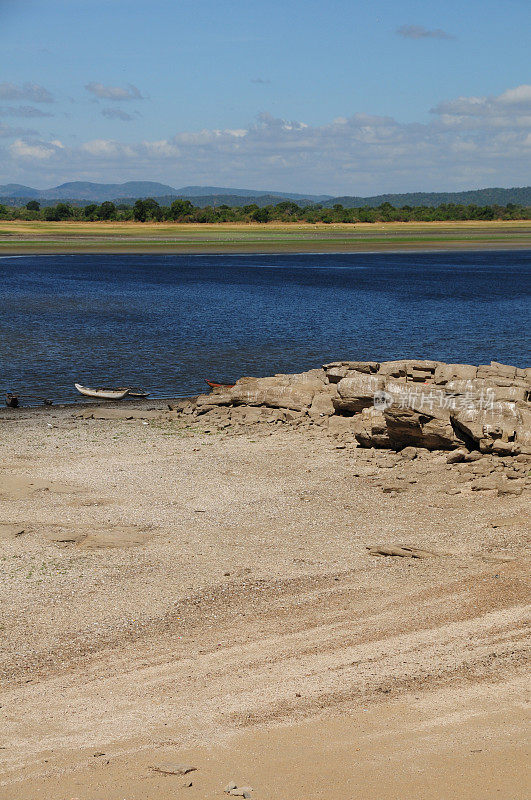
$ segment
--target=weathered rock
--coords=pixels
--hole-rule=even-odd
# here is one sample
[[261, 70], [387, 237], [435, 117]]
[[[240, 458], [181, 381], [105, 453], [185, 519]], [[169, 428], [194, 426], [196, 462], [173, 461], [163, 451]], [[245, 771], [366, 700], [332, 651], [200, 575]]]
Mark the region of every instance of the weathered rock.
[[348, 433], [355, 434], [356, 422], [355, 417], [348, 417], [333, 415], [328, 418], [328, 432], [332, 435], [339, 436]]
[[471, 439], [480, 446], [480, 450], [488, 451], [496, 439], [500, 439], [505, 442], [515, 441], [517, 429], [521, 422], [521, 416], [515, 403], [504, 402], [485, 407], [480, 403], [475, 403], [451, 416], [454, 424], [463, 434]]
[[202, 425], [209, 424], [218, 425], [221, 423], [230, 421], [230, 411], [229, 407], [221, 406], [219, 407], [211, 407], [213, 408], [203, 407], [199, 415], [199, 419]]
[[480, 491], [497, 490], [499, 485], [499, 480], [496, 476], [492, 475], [482, 477], [478, 478], [472, 482], [471, 487], [472, 491]]
[[496, 373], [503, 376], [508, 378], [512, 378], [516, 377], [516, 367], [508, 365], [505, 365], [495, 361], [491, 361], [490, 366], [491, 370]]
[[[359, 414], [351, 418], [351, 430], [353, 430], [357, 441], [362, 447], [373, 448], [391, 448], [391, 443], [386, 420], [383, 414], [377, 412], [372, 407]], [[336, 417], [331, 417], [329, 421], [330, 426]]]
[[199, 396], [196, 401], [196, 407], [199, 409], [204, 406], [212, 407], [213, 406], [230, 406], [233, 402], [233, 398], [230, 389], [226, 391], [214, 391], [208, 394]]
[[444, 386], [444, 392], [448, 395], [454, 395], [456, 399], [452, 403], [449, 399], [447, 402], [449, 408], [458, 409], [466, 407], [474, 401], [480, 399], [485, 402], [494, 402], [494, 387], [484, 381], [475, 378], [467, 379], [451, 378]]
[[338, 391], [338, 398], [333, 399], [334, 408], [340, 413], [356, 413], [373, 405], [375, 392], [385, 390], [385, 381], [382, 377], [361, 373], [353, 373], [340, 381], [337, 387]]
[[355, 361], [337, 361], [322, 365], [326, 375], [332, 370], [345, 368], [347, 370], [356, 371], [364, 373], [374, 373], [378, 371], [380, 364], [374, 361], [369, 362]]
[[505, 401], [525, 401], [529, 400], [530, 392], [527, 386], [508, 385], [510, 386], [495, 386], [492, 390], [492, 395], [494, 402]]
[[328, 380], [330, 384], [337, 384], [343, 378], [347, 376], [348, 370], [348, 366], [342, 365], [344, 366], [331, 367], [327, 369], [326, 373]]
[[519, 445], [515, 442], [506, 442], [500, 439], [496, 439], [493, 443], [490, 451], [499, 455], [517, 455], [520, 453], [520, 449]]
[[456, 380], [461, 381], [468, 381], [476, 378], [477, 371], [477, 367], [471, 365], [461, 364], [439, 364], [434, 371], [434, 383], [440, 385]]
[[381, 362], [378, 372], [379, 375], [386, 378], [391, 377], [397, 378], [406, 377], [407, 371], [407, 363], [404, 359], [400, 361], [391, 361]]
[[[184, 413], [191, 413], [194, 409], [196, 405], [196, 400], [184, 399], [182, 400], [178, 400], [168, 404], [168, 407], [171, 412]], [[201, 397], [206, 397], [202, 395]]]
[[477, 451], [473, 451], [466, 453], [464, 460], [468, 464], [469, 463], [480, 460], [484, 457], [483, 454]]
[[[325, 364], [323, 368], [292, 375], [276, 375], [263, 378], [242, 377], [231, 390], [222, 389], [197, 398], [197, 415], [209, 414], [209, 420], [216, 421], [215, 409], [224, 405], [234, 408], [261, 408], [260, 412], [234, 414], [233, 424], [264, 420], [262, 414], [265, 409], [281, 411], [282, 417], [266, 417], [267, 421], [282, 421], [299, 425], [323, 425], [334, 435], [354, 435], [361, 446], [401, 450], [406, 447], [447, 450], [458, 448], [505, 456], [531, 453], [531, 369], [518, 369], [496, 362], [478, 367], [464, 364], [446, 364], [430, 360], [405, 359], [385, 362], [338, 361]], [[462, 457], [459, 453], [449, 459], [448, 464], [457, 463], [479, 455], [475, 452]], [[190, 413], [183, 407], [181, 413]]]
[[371, 362], [350, 361], [348, 364], [348, 369], [351, 371], [363, 373], [368, 374], [373, 374], [379, 371], [380, 366], [379, 362]]
[[497, 492], [499, 496], [506, 495], [518, 495], [522, 494], [524, 487], [524, 481], [520, 480], [506, 480], [508, 479], [499, 481], [497, 488]]
[[440, 362], [430, 361], [418, 361], [407, 361], [407, 378], [415, 382], [423, 382], [432, 380], [436, 369]]
[[245, 406], [239, 406], [231, 409], [230, 414], [230, 420], [232, 424], [238, 423], [239, 424], [245, 424], [250, 425], [258, 423], [265, 420], [262, 408], [253, 406], [249, 407]]
[[389, 439], [393, 448], [400, 449], [408, 445], [415, 446], [420, 446], [430, 449], [452, 449], [462, 444], [463, 440], [459, 438], [455, 432], [450, 420], [450, 414], [444, 413], [444, 409], [436, 409], [429, 412], [423, 412], [393, 404], [383, 412], [387, 427]]
[[467, 454], [467, 451], [461, 448], [449, 453], [445, 461], [449, 464], [453, 464], [457, 463], [464, 462]]
[[325, 370], [321, 368], [317, 368], [301, 373], [290, 374], [286, 376], [274, 376], [277, 377], [288, 377], [288, 385], [299, 384], [310, 386], [316, 390], [320, 390], [326, 382], [326, 374]]
[[492, 462], [486, 458], [482, 458], [482, 459], [466, 465], [466, 470], [475, 475], [485, 475], [489, 474], [494, 470], [494, 466]]
[[329, 417], [333, 415], [335, 411], [333, 403], [334, 397], [337, 397], [337, 391], [335, 386], [327, 388], [330, 390], [316, 393], [313, 398], [308, 412], [313, 421], [317, 421], [321, 418], [325, 417]]
[[403, 459], [408, 460], [413, 460], [417, 458], [418, 452], [416, 447], [407, 446], [401, 450], [400, 455]]
[[264, 385], [262, 378], [253, 384], [247, 383], [240, 386], [236, 385], [231, 391], [232, 404], [237, 405], [263, 405], [275, 408], [285, 408], [299, 411], [307, 408], [311, 405], [316, 389], [309, 384], [287, 385]]

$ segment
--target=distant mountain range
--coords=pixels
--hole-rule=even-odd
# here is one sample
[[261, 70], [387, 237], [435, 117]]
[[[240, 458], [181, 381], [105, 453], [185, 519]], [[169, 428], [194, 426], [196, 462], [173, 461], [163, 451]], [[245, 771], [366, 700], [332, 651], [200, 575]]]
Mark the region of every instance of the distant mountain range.
[[505, 205], [512, 203], [524, 206], [531, 206], [531, 187], [502, 188], [490, 188], [457, 192], [386, 194], [368, 197], [360, 197], [348, 196], [336, 197], [323, 203], [327, 207], [331, 207], [337, 203], [350, 208], [366, 206], [378, 206], [387, 202], [396, 207], [408, 206], [437, 206], [450, 203], [467, 205], [474, 204], [479, 206], [492, 205]]
[[328, 208], [338, 203], [348, 208], [367, 206], [375, 207], [387, 202], [396, 207], [407, 206], [437, 206], [448, 203], [486, 205], [505, 205], [512, 203], [524, 206], [531, 206], [531, 187], [501, 188], [491, 188], [458, 192], [385, 194], [368, 197], [319, 195], [207, 186], [187, 186], [177, 189], [161, 183], [144, 181], [132, 181], [120, 184], [109, 184], [86, 182], [68, 182], [49, 189], [41, 190], [18, 184], [0, 185], [0, 200], [5, 203], [20, 206], [33, 199], [47, 205], [67, 201], [79, 205], [109, 201], [128, 204], [139, 198], [153, 197], [162, 205], [169, 205], [174, 199], [181, 198], [189, 199], [196, 207], [225, 205], [240, 206], [254, 203], [259, 206], [274, 204], [287, 199], [302, 204], [320, 204]]
[[268, 197], [315, 202], [323, 202], [331, 199], [332, 195], [315, 195], [217, 187], [186, 186], [179, 189], [161, 183], [145, 181], [132, 181], [121, 184], [107, 184], [76, 181], [66, 183], [48, 189], [40, 190], [18, 184], [0, 185], [0, 197], [6, 200], [24, 200], [35, 199], [41, 201], [71, 201], [86, 202], [123, 201], [149, 197], [165, 197], [174, 199], [178, 197], [191, 198], [210, 197], [238, 197], [245, 198], [247, 202], [252, 202], [255, 197]]

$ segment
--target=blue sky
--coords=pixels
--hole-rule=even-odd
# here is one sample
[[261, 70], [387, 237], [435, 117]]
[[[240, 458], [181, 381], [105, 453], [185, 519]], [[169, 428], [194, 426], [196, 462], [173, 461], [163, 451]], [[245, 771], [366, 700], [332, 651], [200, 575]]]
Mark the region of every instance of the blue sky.
[[528, 0], [448, 0], [441, 2], [409, 0], [282, 0], [194, 0], [0, 0], [0, 183], [17, 182], [44, 187], [68, 180], [159, 180], [177, 187], [190, 183], [340, 194], [370, 194], [386, 191], [441, 190], [529, 184], [531, 144], [531, 83], [529, 49], [531, 6]]

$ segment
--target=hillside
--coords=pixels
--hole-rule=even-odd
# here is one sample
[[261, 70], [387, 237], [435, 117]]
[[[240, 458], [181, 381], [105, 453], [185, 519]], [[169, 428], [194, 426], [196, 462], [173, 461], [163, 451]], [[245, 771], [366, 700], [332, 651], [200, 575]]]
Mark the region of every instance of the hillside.
[[[202, 194], [195, 196], [182, 193], [178, 195], [169, 195], [155, 196], [154, 199], [162, 206], [169, 206], [176, 199], [182, 198], [190, 201], [195, 207], [204, 208], [208, 206], [217, 207], [224, 205], [232, 207], [241, 207], [254, 204], [261, 208], [270, 205], [274, 205], [285, 200], [293, 200], [302, 206], [312, 205], [316, 202], [306, 199], [295, 199], [295, 197], [276, 194], [245, 195], [217, 194]], [[116, 203], [132, 204], [132, 200], [125, 198], [117, 198]]]
[[343, 196], [334, 198], [323, 203], [324, 207], [331, 207], [335, 204], [340, 204], [348, 208], [353, 208], [367, 206], [376, 207], [384, 203], [389, 203], [395, 207], [410, 206], [439, 206], [445, 204], [474, 204], [479, 206], [492, 205], [506, 205], [510, 203], [525, 206], [531, 206], [531, 186], [526, 187], [504, 188], [490, 188], [458, 192], [386, 194], [368, 197]]
[[110, 184], [76, 181], [41, 190], [17, 184], [0, 185], [0, 198], [14, 205], [22, 205], [30, 199], [36, 199], [44, 203], [68, 201], [84, 204], [91, 202], [101, 203], [105, 201], [124, 202], [149, 197], [170, 199], [181, 197], [199, 201], [195, 205], [219, 204], [227, 202], [227, 198], [241, 198], [233, 205], [242, 205], [255, 202], [260, 198], [267, 198], [267, 203], [261, 200], [260, 205], [287, 199], [292, 199], [299, 202], [323, 202], [332, 198], [332, 195], [317, 195], [219, 187], [203, 186], [188, 186], [178, 189], [162, 183], [146, 181], [131, 181], [121, 184]]
[[323, 195], [303, 194], [292, 192], [254, 190], [234, 188], [203, 186], [186, 186], [176, 191], [179, 197], [196, 198], [207, 196], [215, 197], [222, 196], [245, 198], [247, 202], [251, 202], [258, 197], [269, 197], [298, 200], [304, 201], [308, 200], [321, 203], [333, 199], [333, 195]]
[[8, 205], [22, 206], [32, 199], [38, 199], [44, 206], [66, 201], [79, 206], [107, 201], [132, 205], [137, 198], [153, 197], [162, 205], [170, 205], [175, 198], [186, 198], [198, 207], [227, 205], [233, 207], [255, 204], [261, 207], [276, 204], [289, 198], [301, 206], [317, 204], [330, 208], [341, 203], [345, 208], [376, 207], [386, 202], [396, 207], [409, 206], [439, 206], [445, 204], [472, 204], [480, 206], [493, 205], [505, 206], [509, 203], [527, 207], [531, 207], [531, 187], [491, 188], [458, 192], [451, 192], [384, 194], [366, 197], [318, 195], [206, 186], [186, 186], [178, 190], [163, 183], [144, 181], [132, 181], [120, 184], [107, 184], [77, 181], [65, 183], [49, 189], [40, 190], [17, 184], [0, 185], [0, 200]]

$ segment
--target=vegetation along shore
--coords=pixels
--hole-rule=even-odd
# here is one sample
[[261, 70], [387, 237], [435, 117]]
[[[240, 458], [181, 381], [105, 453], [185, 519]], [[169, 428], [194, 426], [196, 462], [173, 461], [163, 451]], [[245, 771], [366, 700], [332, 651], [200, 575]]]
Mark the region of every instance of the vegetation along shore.
[[531, 247], [531, 222], [525, 220], [426, 222], [321, 223], [273, 222], [263, 223], [214, 223], [80, 221], [0, 220], [0, 254], [83, 252], [173, 252], [181, 253], [282, 252], [334, 252], [422, 250], [526, 249]]

